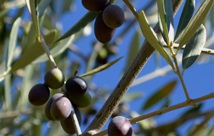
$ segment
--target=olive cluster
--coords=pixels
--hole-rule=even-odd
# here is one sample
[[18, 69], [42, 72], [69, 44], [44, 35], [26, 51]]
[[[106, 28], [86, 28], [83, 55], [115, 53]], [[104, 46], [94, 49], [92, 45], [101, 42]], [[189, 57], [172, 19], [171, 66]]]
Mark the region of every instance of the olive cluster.
[[115, 29], [116, 28], [122, 25], [125, 19], [123, 11], [119, 6], [111, 4], [110, 0], [82, 0], [82, 5], [87, 9], [90, 11], [100, 12], [96, 18], [94, 26], [94, 30], [95, 36], [99, 42], [103, 43], [107, 43], [108, 42], [112, 39]]
[[[44, 83], [38, 84], [37, 84], [31, 88], [28, 97], [30, 103], [35, 106], [40, 106], [46, 103], [44, 111], [45, 117], [49, 120], [55, 121], [54, 120], [60, 121], [61, 127], [62, 125], [63, 130], [69, 134], [73, 134], [77, 131], [75, 131], [75, 127], [73, 122], [74, 118], [73, 118], [76, 114], [79, 124], [81, 123], [81, 114], [78, 108], [82, 108], [86, 107], [90, 104], [91, 100], [91, 96], [87, 91], [87, 86], [86, 81], [82, 78], [78, 76], [73, 76], [68, 79], [65, 84], [65, 78], [63, 73], [57, 68], [53, 68], [45, 74], [44, 79]], [[57, 93], [50, 97], [50, 89], [60, 89], [58, 88], [62, 88], [63, 92]]]
[[111, 121], [108, 126], [108, 136], [135, 136], [134, 131], [133, 133], [132, 125], [128, 119], [122, 116], [117, 116], [115, 117], [114, 117]]

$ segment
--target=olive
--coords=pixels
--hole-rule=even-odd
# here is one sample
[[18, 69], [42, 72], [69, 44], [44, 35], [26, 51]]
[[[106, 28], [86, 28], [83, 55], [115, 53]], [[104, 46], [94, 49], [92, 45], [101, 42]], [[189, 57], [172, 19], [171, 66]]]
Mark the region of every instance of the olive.
[[104, 10], [105, 7], [109, 4], [110, 4], [110, 0], [82, 0], [82, 5], [87, 9], [90, 11], [100, 11]]
[[106, 25], [111, 28], [116, 28], [122, 25], [125, 19], [123, 10], [118, 6], [116, 5], [110, 5], [108, 6], [104, 9], [104, 10], [102, 14], [103, 20]]
[[73, 97], [80, 96], [84, 95], [87, 90], [87, 86], [86, 81], [82, 78], [78, 76], [72, 76], [74, 77], [70, 77], [66, 82], [65, 87], [65, 92], [68, 97]]
[[44, 104], [48, 101], [50, 95], [50, 91], [47, 85], [45, 84], [37, 84], [33, 86], [30, 90], [28, 95], [28, 99], [31, 104], [35, 106], [40, 106]]
[[54, 120], [63, 120], [67, 118], [71, 113], [73, 111], [74, 111], [73, 107], [71, 103], [67, 97], [60, 97], [52, 101], [52, 102], [50, 110], [51, 115]]
[[122, 116], [117, 116], [115, 117], [111, 120], [111, 121], [108, 126], [108, 136], [131, 136], [135, 133], [133, 133], [132, 125], [128, 119]]
[[52, 103], [52, 102], [61, 97], [65, 95], [61, 93], [57, 93], [53, 95], [48, 101], [45, 107], [44, 111], [45, 117], [49, 120], [54, 120], [50, 112], [51, 107]]
[[46, 84], [52, 89], [57, 89], [63, 86], [65, 80], [64, 75], [61, 70], [57, 68], [52, 68], [54, 69], [49, 70], [45, 75], [44, 79], [45, 83]]
[[98, 41], [102, 43], [106, 43], [110, 41], [112, 38], [114, 34], [115, 30], [115, 29], [109, 27], [104, 23], [102, 15], [102, 12], [100, 12], [96, 18], [95, 21], [94, 26], [94, 30], [95, 36]]

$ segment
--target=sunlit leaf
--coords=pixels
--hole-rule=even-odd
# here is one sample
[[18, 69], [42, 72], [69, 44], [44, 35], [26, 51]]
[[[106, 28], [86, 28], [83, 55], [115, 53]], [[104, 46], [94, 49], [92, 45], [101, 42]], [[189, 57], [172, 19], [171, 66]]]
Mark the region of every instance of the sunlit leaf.
[[130, 92], [132, 93], [128, 93], [124, 95], [121, 101], [122, 102], [127, 102], [135, 100], [141, 98], [143, 95], [143, 93], [139, 92]]
[[154, 31], [149, 25], [145, 15], [144, 11], [141, 11], [139, 17], [139, 21], [141, 28], [142, 32], [144, 35], [149, 44], [156, 50], [161, 54], [161, 56], [165, 58], [165, 59], [174, 70], [174, 66], [172, 62], [172, 61], [167, 53], [159, 43], [156, 35]]
[[5, 97], [4, 95], [5, 99], [5, 110], [8, 111], [6, 110], [11, 110], [12, 106], [12, 102], [11, 101], [12, 98], [11, 95], [12, 97], [11, 92], [11, 75], [10, 75], [6, 77], [5, 78], [4, 85], [4, 89], [5, 93], [4, 91]]
[[213, 0], [205, 0], [198, 10], [195, 15], [190, 21], [184, 31], [180, 39], [180, 41], [178, 49], [181, 49], [192, 37], [203, 22], [207, 15], [213, 4]]
[[97, 15], [99, 13], [95, 12], [89, 12], [83, 16], [73, 27], [69, 29], [66, 33], [56, 40], [56, 42], [57, 42], [70, 36], [76, 33], [82, 29], [89, 23], [94, 20], [94, 19]]
[[175, 87], [177, 82], [176, 80], [172, 80], [172, 81], [168, 83], [161, 88], [159, 89], [150, 97], [149, 98], [145, 103], [143, 107], [143, 110], [145, 110], [153, 106], [166, 97], [173, 91]]
[[83, 77], [84, 77], [95, 74], [96, 73], [100, 72], [106, 69], [114, 64], [119, 61], [122, 57], [119, 58], [111, 62], [105, 64], [90, 71], [80, 76]]
[[213, 29], [214, 27], [214, 13], [213, 15], [214, 11], [214, 5], [211, 9], [210, 13], [209, 17], [210, 15], [210, 22]]
[[175, 41], [177, 41], [182, 34], [190, 20], [194, 12], [195, 6], [195, 0], [186, 0], [184, 7], [182, 11], [182, 12], [179, 22], [178, 27], [176, 32]]
[[[44, 50], [41, 44], [37, 39], [33, 44], [34, 45], [30, 46], [26, 49], [25, 50], [21, 55], [19, 59], [12, 65], [10, 72], [16, 71], [17, 69], [22, 68], [33, 62], [34, 60], [44, 53]], [[56, 33], [58, 33], [54, 30], [52, 31], [44, 37], [45, 40], [47, 44], [51, 47], [54, 45], [52, 44], [56, 37]]]
[[33, 80], [32, 79], [33, 70], [33, 66], [30, 65], [26, 67], [25, 70], [22, 84], [20, 94], [19, 99], [17, 103], [17, 109], [19, 109], [19, 108], [24, 106], [24, 105], [28, 103], [28, 94], [32, 86], [31, 85], [33, 84], [31, 84]]
[[183, 53], [182, 64], [183, 69], [187, 69], [188, 68], [194, 63], [201, 53], [202, 50], [206, 42], [206, 30], [204, 26], [202, 25], [201, 25], [194, 35], [186, 45], [186, 46]]
[[39, 15], [38, 16], [39, 18], [43, 15], [45, 10], [50, 4], [52, 0], [42, 0], [39, 4], [38, 8], [39, 6], [38, 11]]
[[173, 14], [172, 1], [166, 0], [157, 0], [159, 20], [159, 25], [161, 30], [163, 34], [163, 36], [167, 44], [169, 45], [170, 41], [173, 41], [174, 39], [174, 27], [173, 29], [174, 25]]
[[134, 59], [137, 54], [138, 50], [139, 52], [140, 46], [140, 36], [138, 31], [136, 31], [132, 38], [131, 42], [129, 46], [128, 55], [128, 57], [126, 61], [125, 70], [126, 72], [126, 70], [130, 65]]
[[21, 18], [17, 18], [12, 27], [12, 29], [10, 33], [10, 37], [9, 42], [7, 54], [7, 63], [6, 67], [7, 66], [6, 70], [8, 70], [10, 67], [14, 54], [14, 52], [17, 40], [18, 32], [19, 27], [21, 22]]
[[41, 38], [40, 37], [40, 30], [38, 18], [37, 13], [37, 8], [36, 10], [37, 6], [37, 3], [36, 2], [38, 1], [34, 0], [25, 0], [27, 6], [30, 14], [32, 18], [33, 23], [36, 31], [37, 37]]

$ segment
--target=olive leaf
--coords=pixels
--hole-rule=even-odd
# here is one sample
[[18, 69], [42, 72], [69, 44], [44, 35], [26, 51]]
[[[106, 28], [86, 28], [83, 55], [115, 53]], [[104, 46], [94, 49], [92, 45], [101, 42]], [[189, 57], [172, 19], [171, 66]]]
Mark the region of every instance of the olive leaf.
[[187, 69], [188, 68], [194, 63], [200, 54], [206, 42], [206, 30], [204, 26], [202, 24], [197, 31], [191, 39], [186, 45], [183, 53], [182, 61], [182, 65], [183, 69]]
[[[9, 73], [15, 71], [20, 68], [22, 68], [26, 66], [31, 63], [32, 63], [33, 59], [34, 60], [44, 53], [44, 50], [41, 44], [42, 43], [37, 40], [30, 46], [28, 46], [28, 48], [24, 50], [24, 51], [21, 55], [19, 59], [13, 64], [9, 72], [8, 71], [8, 75]], [[58, 31], [54, 30], [52, 31], [44, 37], [45, 40], [47, 44], [51, 47], [54, 45], [52, 44], [56, 37], [57, 32]]]
[[195, 0], [186, 0], [184, 7], [182, 11], [181, 17], [180, 17], [178, 26], [175, 37], [175, 41], [179, 40], [179, 38], [182, 34], [190, 20], [191, 19], [194, 12], [195, 6]]
[[122, 102], [127, 102], [132, 101], [137, 99], [142, 98], [143, 94], [142, 92], [130, 92], [132, 93], [128, 93], [124, 95], [121, 101]]
[[83, 16], [73, 27], [69, 29], [66, 33], [56, 40], [56, 42], [57, 42], [66, 38], [76, 33], [86, 26], [87, 24], [94, 20], [94, 19], [97, 15], [99, 13], [95, 12], [89, 12]]
[[17, 18], [12, 27], [11, 34], [10, 32], [10, 37], [7, 53], [7, 61], [6, 68], [7, 66], [6, 70], [9, 70], [10, 69], [10, 65], [11, 65], [14, 54], [14, 52], [16, 44], [18, 32], [19, 27], [21, 22], [21, 18]]
[[158, 10], [159, 25], [161, 30], [163, 34], [163, 36], [165, 40], [168, 45], [170, 44], [170, 41], [174, 41], [174, 25], [173, 14], [172, 1], [166, 0], [157, 0]]
[[37, 37], [40, 38], [40, 31], [38, 18], [37, 13], [37, 9], [36, 11], [37, 5], [37, 1], [35, 0], [25, 0], [27, 6], [30, 14], [32, 18], [33, 23], [36, 31]]
[[100, 72], [106, 69], [114, 64], [119, 61], [122, 57], [119, 58], [111, 62], [107, 63], [92, 70], [80, 76], [83, 77], [84, 77], [95, 74], [96, 73]]
[[172, 81], [168, 83], [159, 89], [150, 97], [148, 99], [145, 103], [143, 107], [143, 110], [145, 110], [153, 106], [159, 102], [159, 101], [163, 99], [171, 93], [174, 89], [177, 83], [177, 82], [176, 80], [172, 80]]
[[167, 53], [160, 44], [156, 35], [154, 31], [150, 26], [148, 23], [147, 19], [143, 10], [140, 13], [139, 17], [139, 21], [141, 29], [141, 30], [149, 44], [156, 50], [160, 53], [161, 56], [165, 58], [165, 59], [172, 68], [174, 69], [174, 65], [173, 65], [172, 61]]
[[190, 21], [184, 31], [180, 39], [180, 41], [179, 45], [178, 50], [182, 48], [192, 37], [203, 22], [211, 8], [213, 4], [213, 0], [205, 0], [198, 10], [195, 15]]
[[140, 46], [140, 35], [138, 31], [136, 31], [132, 38], [131, 42], [129, 46], [128, 55], [128, 57], [126, 61], [125, 70], [126, 72], [127, 69], [131, 64], [134, 59], [134, 58], [137, 54], [138, 50], [139, 52]]

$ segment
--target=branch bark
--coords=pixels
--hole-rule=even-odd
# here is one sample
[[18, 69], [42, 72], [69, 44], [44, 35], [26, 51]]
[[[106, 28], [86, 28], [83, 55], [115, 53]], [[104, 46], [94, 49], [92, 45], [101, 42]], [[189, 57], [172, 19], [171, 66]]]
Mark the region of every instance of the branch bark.
[[[101, 109], [97, 114], [92, 122], [83, 134], [83, 136], [91, 136], [95, 134], [100, 131], [105, 124], [108, 119], [112, 114], [114, 110], [118, 105], [120, 101], [123, 96], [127, 91], [129, 88], [131, 84], [140, 72], [145, 65], [148, 60], [151, 56], [155, 50], [149, 45], [147, 41], [146, 40], [143, 44], [143, 45], [139, 52], [135, 58], [133, 62], [125, 73], [122, 78], [117, 85], [114, 90], [111, 94], [108, 99], [105, 103]], [[175, 15], [180, 6], [183, 1], [184, 0], [173, 0], [174, 15]], [[160, 32], [158, 24], [154, 27], [155, 32], [160, 34]]]

